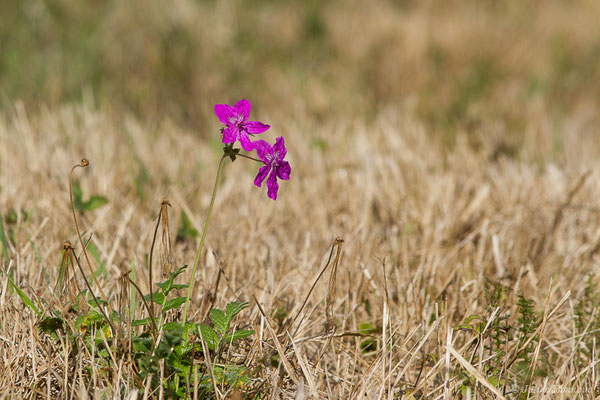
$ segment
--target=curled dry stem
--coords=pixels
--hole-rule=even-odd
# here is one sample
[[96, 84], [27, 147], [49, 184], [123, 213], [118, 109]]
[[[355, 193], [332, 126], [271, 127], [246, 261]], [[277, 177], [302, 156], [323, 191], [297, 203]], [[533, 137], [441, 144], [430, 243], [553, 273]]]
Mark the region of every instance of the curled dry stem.
[[85, 158], [82, 158], [80, 164], [75, 165], [71, 170], [69, 178], [69, 188], [71, 207], [77, 235], [82, 248], [83, 253], [87, 263], [90, 272], [95, 284], [98, 288], [103, 299], [109, 304], [106, 296], [103, 291], [101, 286], [98, 281], [94, 273], [87, 251], [86, 246], [84, 245], [78, 222], [76, 215], [74, 203], [73, 192], [73, 176], [74, 170], [78, 167], [87, 167], [89, 164], [89, 160]]

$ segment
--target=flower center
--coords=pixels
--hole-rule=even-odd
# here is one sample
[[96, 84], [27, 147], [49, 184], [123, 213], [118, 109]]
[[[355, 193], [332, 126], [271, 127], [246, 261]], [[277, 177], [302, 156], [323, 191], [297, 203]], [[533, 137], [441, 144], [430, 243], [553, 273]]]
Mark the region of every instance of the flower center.
[[229, 121], [230, 123], [240, 129], [243, 123], [243, 115], [236, 115], [234, 116], [229, 117]]

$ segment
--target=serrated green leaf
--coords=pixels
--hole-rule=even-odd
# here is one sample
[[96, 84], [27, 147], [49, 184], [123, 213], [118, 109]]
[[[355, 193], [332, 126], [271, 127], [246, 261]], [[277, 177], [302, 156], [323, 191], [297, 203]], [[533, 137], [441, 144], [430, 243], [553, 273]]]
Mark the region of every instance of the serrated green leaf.
[[174, 321], [170, 322], [169, 322], [162, 325], [162, 329], [164, 330], [168, 330], [183, 329], [183, 328], [180, 322]]
[[222, 310], [216, 309], [212, 309], [210, 312], [210, 317], [213, 322], [215, 328], [220, 334], [225, 334], [229, 327], [230, 320]]
[[[152, 297], [152, 301], [157, 304], [161, 304], [162, 305], [165, 301], [165, 295], [162, 293], [158, 291], [157, 291], [153, 293]], [[144, 295], [144, 299], [149, 302], [150, 300], [150, 294], [146, 294], [148, 295]]]
[[200, 324], [199, 329], [201, 337], [204, 341], [209, 349], [214, 351], [218, 348], [220, 343], [220, 339], [214, 329], [204, 324]]
[[237, 314], [238, 314], [244, 309], [248, 307], [248, 303], [246, 302], [242, 303], [236, 302], [232, 302], [226, 305], [226, 314], [230, 322]]
[[161, 283], [157, 283], [156, 285], [160, 288], [165, 296], [168, 296], [171, 290], [175, 289], [179, 289], [181, 285], [176, 285], [173, 283], [175, 278], [183, 272], [187, 267], [187, 265], [184, 265], [184, 266], [171, 273], [168, 279], [165, 281]]
[[186, 302], [186, 297], [177, 297], [166, 302], [163, 309], [163, 312], [167, 311], [171, 309], [177, 308], [179, 307]]
[[26, 306], [27, 306], [32, 310], [38, 315], [42, 314], [29, 297], [17, 286], [9, 275], [5, 272], [6, 277], [7, 276], [10, 286], [16, 291], [18, 295]]
[[144, 353], [148, 353], [153, 343], [153, 339], [149, 337], [133, 336], [132, 339], [133, 346], [134, 350], [139, 351]]
[[253, 330], [236, 330], [238, 331], [228, 333], [224, 338], [225, 343], [231, 343], [236, 341], [250, 336], [254, 334], [256, 332]]

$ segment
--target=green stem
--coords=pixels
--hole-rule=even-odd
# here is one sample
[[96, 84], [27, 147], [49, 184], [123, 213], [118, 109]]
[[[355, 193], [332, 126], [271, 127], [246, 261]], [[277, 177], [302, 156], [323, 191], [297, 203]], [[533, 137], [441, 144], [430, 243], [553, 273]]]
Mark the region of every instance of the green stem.
[[239, 153], [235, 155], [237, 156], [249, 159], [260, 163], [264, 163], [262, 160], [252, 157], [242, 154], [239, 154]]
[[215, 199], [223, 163], [223, 162], [226, 157], [227, 156], [223, 155], [220, 160], [218, 168], [212, 195], [210, 205], [208, 211], [207, 216], [198, 251], [197, 255], [192, 272], [192, 275], [188, 289], [188, 293], [185, 305], [183, 317], [183, 324], [187, 323], [187, 314], [189, 306], [192, 291], [196, 273], [208, 228], [209, 223]]

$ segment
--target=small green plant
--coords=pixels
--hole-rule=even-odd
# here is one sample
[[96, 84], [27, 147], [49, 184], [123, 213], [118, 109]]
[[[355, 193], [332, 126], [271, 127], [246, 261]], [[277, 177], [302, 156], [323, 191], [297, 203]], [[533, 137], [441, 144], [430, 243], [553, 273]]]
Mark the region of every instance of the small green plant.
[[[213, 308], [210, 312], [211, 325], [198, 323], [164, 322], [169, 310], [180, 309], [186, 298], [182, 296], [172, 296], [173, 291], [183, 289], [188, 285], [175, 283], [176, 278], [187, 268], [183, 266], [175, 271], [164, 281], [156, 284], [159, 288], [153, 295], [154, 302], [162, 308], [154, 318], [150, 315], [140, 319], [131, 319], [133, 312], [132, 305], [107, 313], [107, 302], [93, 297], [87, 289], [82, 290], [69, 305], [71, 312], [65, 314], [54, 308], [46, 310], [48, 314], [40, 319], [38, 327], [59, 342], [72, 344], [70, 351], [76, 354], [83, 348], [92, 354], [96, 354], [96, 367], [114, 368], [114, 360], [122, 359], [128, 353], [138, 374], [136, 380], [138, 387], [143, 388], [149, 382], [152, 389], [157, 390], [161, 385], [170, 398], [190, 398], [190, 388], [196, 387], [201, 398], [213, 398], [215, 385], [236, 389], [245, 389], [251, 381], [248, 368], [230, 355], [233, 348], [243, 339], [254, 335], [254, 330], [237, 329], [232, 324], [234, 317], [248, 307], [247, 303], [230, 302], [223, 310]], [[26, 305], [41, 314], [32, 301], [21, 290], [14, 286]], [[150, 298], [148, 294], [143, 296], [146, 307]], [[201, 359], [212, 359], [212, 364], [202, 363]], [[133, 282], [129, 280], [131, 290], [137, 290]]]
[[377, 342], [375, 335], [380, 334], [382, 329], [381, 327], [377, 327], [371, 323], [365, 322], [358, 324], [358, 333], [365, 338], [360, 342], [360, 350], [364, 353], [368, 353], [376, 351], [378, 347]]
[[[531, 371], [532, 361], [532, 354], [535, 350], [538, 338], [531, 338], [540, 322], [540, 317], [536, 314], [533, 301], [522, 294], [517, 295], [517, 302], [516, 315], [511, 316], [510, 309], [507, 303], [509, 299], [509, 289], [497, 282], [488, 279], [484, 282], [485, 302], [484, 306], [486, 313], [482, 315], [469, 315], [462, 324], [455, 327], [455, 331], [466, 332], [474, 335], [470, 351], [471, 356], [469, 361], [476, 365], [483, 363], [482, 368], [488, 381], [494, 386], [510, 393], [510, 387], [522, 388], [527, 387], [535, 371]], [[478, 385], [477, 380], [460, 368], [453, 373], [463, 381], [460, 386], [461, 396], [467, 396], [467, 392], [476, 393]], [[543, 362], [538, 364], [538, 370], [543, 367]]]

